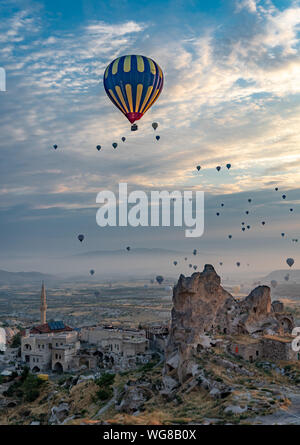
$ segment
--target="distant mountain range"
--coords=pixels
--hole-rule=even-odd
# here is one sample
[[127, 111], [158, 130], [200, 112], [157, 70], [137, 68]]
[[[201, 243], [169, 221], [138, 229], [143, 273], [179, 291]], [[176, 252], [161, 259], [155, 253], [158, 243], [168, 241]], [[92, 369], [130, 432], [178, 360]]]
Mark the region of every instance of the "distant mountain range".
[[49, 274], [45, 274], [37, 272], [9, 272], [4, 270], [0, 270], [0, 285], [4, 285], [9, 284], [9, 285], [16, 284], [28, 284], [41, 283], [43, 280], [47, 282], [57, 280], [55, 276]]
[[289, 282], [293, 281], [294, 282], [299, 282], [300, 284], [300, 270], [294, 269], [285, 269], [283, 270], [277, 270], [270, 273], [263, 279], [264, 282], [267, 281], [275, 280], [279, 282], [286, 282], [284, 278], [285, 276], [289, 275]]
[[161, 254], [170, 255], [180, 255], [184, 256], [185, 254], [184, 252], [180, 252], [175, 250], [171, 250], [158, 248], [137, 248], [131, 247], [129, 253], [124, 247], [124, 250], [103, 250], [91, 251], [74, 255], [75, 256], [87, 256], [91, 257], [106, 256], [114, 256], [134, 254], [149, 255], [163, 255]]

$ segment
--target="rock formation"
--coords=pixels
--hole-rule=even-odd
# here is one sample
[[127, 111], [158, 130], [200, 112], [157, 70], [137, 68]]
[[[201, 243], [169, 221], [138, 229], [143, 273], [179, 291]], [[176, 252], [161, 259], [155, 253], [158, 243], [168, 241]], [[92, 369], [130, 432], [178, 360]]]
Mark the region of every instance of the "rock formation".
[[194, 351], [198, 353], [204, 348], [210, 347], [214, 342], [212, 338], [214, 334], [226, 334], [230, 335], [241, 334], [256, 336], [264, 334], [276, 334], [290, 331], [293, 326], [292, 317], [283, 313], [283, 304], [271, 304], [270, 288], [266, 286], [258, 286], [243, 300], [237, 300], [221, 286], [220, 279], [212, 265], [205, 265], [203, 273], [196, 272], [190, 278], [181, 275], [173, 291], [173, 306], [170, 333], [166, 349], [165, 366], [164, 371], [166, 387], [175, 386], [176, 381], [182, 382], [197, 373], [197, 366], [192, 359]]

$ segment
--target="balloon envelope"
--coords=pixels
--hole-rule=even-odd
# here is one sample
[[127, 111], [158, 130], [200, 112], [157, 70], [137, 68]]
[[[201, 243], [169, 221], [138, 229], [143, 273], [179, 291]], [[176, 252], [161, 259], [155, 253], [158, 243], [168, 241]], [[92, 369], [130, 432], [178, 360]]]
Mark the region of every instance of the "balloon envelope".
[[290, 266], [288, 267], [292, 267], [294, 263], [294, 259], [292, 258], [287, 258], [286, 263]]
[[153, 122], [152, 125], [152, 126], [155, 131], [158, 127], [158, 123], [157, 122]]
[[152, 106], [159, 96], [163, 88], [163, 72], [157, 63], [150, 58], [140, 55], [125, 55], [114, 60], [108, 65], [105, 71], [103, 81], [105, 90], [108, 96], [113, 103], [126, 117], [132, 123], [141, 118], [150, 107]]
[[81, 243], [84, 239], [84, 235], [83, 234], [79, 234], [78, 237], [78, 239]]
[[164, 281], [164, 277], [160, 275], [159, 275], [157, 276], [156, 277], [156, 281], [160, 284]]

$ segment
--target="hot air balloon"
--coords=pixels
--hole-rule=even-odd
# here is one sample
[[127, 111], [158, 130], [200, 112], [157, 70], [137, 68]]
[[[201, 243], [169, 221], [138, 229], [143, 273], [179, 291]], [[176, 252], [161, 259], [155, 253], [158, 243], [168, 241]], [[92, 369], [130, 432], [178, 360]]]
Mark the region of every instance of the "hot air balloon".
[[283, 278], [287, 281], [289, 280], [289, 275], [288, 274]]
[[285, 233], [281, 233], [281, 236], [284, 237], [285, 235]]
[[196, 255], [197, 254], [197, 250], [195, 248], [193, 251], [193, 255]]
[[54, 143], [53, 147], [55, 150], [59, 147], [55, 144]]
[[240, 267], [240, 262], [236, 262], [237, 267]]
[[155, 131], [158, 127], [158, 123], [157, 122], [153, 122], [152, 125], [152, 126]]
[[277, 281], [275, 280], [271, 280], [271, 285], [274, 289], [277, 285]]
[[84, 235], [83, 234], [79, 234], [78, 237], [77, 237], [80, 242], [82, 242], [84, 239]]
[[199, 172], [201, 168], [201, 167], [199, 164], [196, 168]]
[[223, 262], [219, 262], [219, 265], [222, 266], [223, 264]]
[[173, 263], [176, 267], [177, 263], [178, 265], [177, 261], [173, 261]]
[[286, 263], [290, 266], [288, 267], [292, 267], [294, 263], [294, 259], [292, 258], [287, 258]]
[[90, 275], [94, 275], [95, 271], [93, 269], [91, 270], [90, 271]]
[[218, 216], [221, 214], [218, 212], [215, 214]]
[[157, 142], [159, 139], [160, 141], [160, 136], [158, 134], [156, 137]]
[[245, 227], [242, 227], [242, 231], [245, 231]]
[[124, 142], [127, 140], [125, 139], [127, 138], [123, 137], [120, 139]]
[[262, 225], [265, 225], [265, 221], [262, 221]]
[[232, 235], [228, 235], [228, 238], [231, 239], [232, 237]]
[[218, 171], [222, 170], [221, 169], [221, 166], [217, 166], [216, 169]]
[[131, 249], [130, 245], [129, 247], [128, 245], [126, 248], [127, 251], [130, 251]]
[[245, 225], [245, 222], [240, 223], [243, 225]]
[[275, 191], [278, 191], [278, 187], [275, 187]]
[[193, 266], [194, 270], [196, 270], [198, 266], [196, 265]]
[[231, 168], [231, 164], [226, 164], [227, 169], [229, 170]]
[[189, 268], [192, 268], [193, 265], [191, 264], [189, 264]]
[[114, 143], [112, 143], [113, 148], [116, 149], [118, 145], [115, 141]]
[[290, 212], [293, 212], [293, 208], [290, 208]]
[[221, 203], [221, 207], [224, 207], [224, 203]]
[[160, 275], [158, 275], [157, 277], [156, 275], [156, 281], [159, 282], [157, 283], [161, 285], [164, 280], [164, 277]]
[[250, 229], [250, 225], [247, 225], [247, 229]]
[[282, 195], [282, 198], [285, 199], [286, 199], [286, 195]]
[[96, 147], [99, 152], [101, 150], [101, 146], [99, 145], [96, 146]]
[[249, 214], [249, 211], [248, 210], [244, 213]]
[[163, 88], [163, 72], [157, 63], [150, 58], [139, 55], [126, 55], [116, 59], [109, 64], [105, 71], [103, 81], [105, 90], [109, 98], [120, 111], [124, 114], [131, 124], [140, 119], [151, 106], [152, 106], [159, 96]]
[[187, 257], [185, 257], [184, 260], [187, 261]]

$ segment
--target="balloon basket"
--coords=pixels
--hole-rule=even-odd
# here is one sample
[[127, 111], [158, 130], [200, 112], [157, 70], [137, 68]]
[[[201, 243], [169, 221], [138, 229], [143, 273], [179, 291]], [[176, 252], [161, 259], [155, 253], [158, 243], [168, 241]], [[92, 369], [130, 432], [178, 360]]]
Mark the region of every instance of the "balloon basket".
[[131, 131], [137, 131], [138, 129], [138, 128], [137, 124], [133, 124], [131, 127]]

